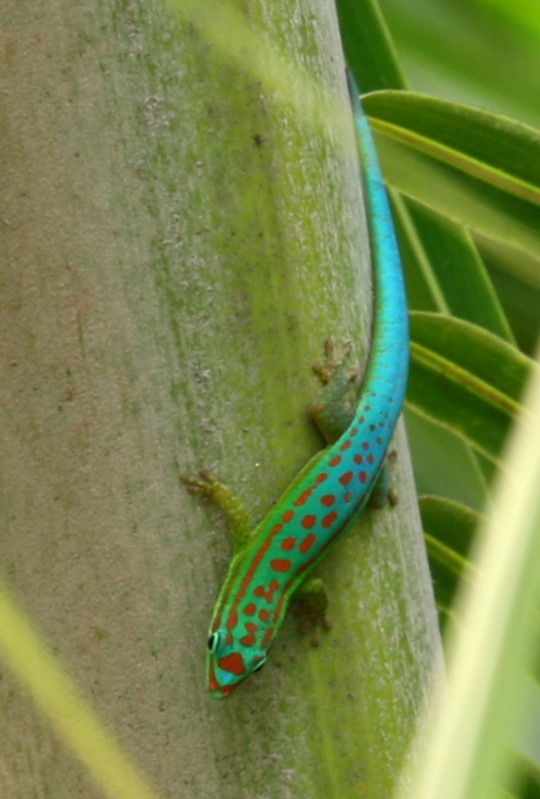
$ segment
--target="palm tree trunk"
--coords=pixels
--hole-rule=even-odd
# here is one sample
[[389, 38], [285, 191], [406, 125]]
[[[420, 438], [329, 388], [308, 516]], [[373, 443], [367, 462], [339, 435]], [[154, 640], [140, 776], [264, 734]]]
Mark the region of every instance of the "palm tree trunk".
[[[321, 443], [305, 411], [318, 385], [311, 371], [327, 336], [353, 339], [359, 362], [368, 351], [371, 307], [370, 264], [360, 202], [352, 126], [335, 136], [309, 124], [310, 112], [287, 101], [292, 63], [345, 97], [335, 9], [326, 0], [257, 0], [231, 5], [233, 28], [211, 27], [224, 3], [84, 3], [57, 0], [44, 4], [3, 0], [4, 61], [0, 82], [4, 100], [2, 222], [2, 522], [0, 569], [5, 582], [103, 720], [162, 797], [389, 797], [440, 653], [436, 619], [403, 430], [397, 435], [399, 506], [366, 516], [328, 558], [320, 572], [329, 585], [334, 629], [314, 651], [287, 621], [264, 671], [229, 700], [215, 703], [206, 693], [204, 663], [208, 620], [229, 554], [225, 523], [214, 508], [201, 509], [178, 482], [179, 473], [209, 466], [240, 492], [257, 520]], [[21, 689], [16, 671], [6, 671], [1, 682], [1, 786], [5, 795], [53, 795], [58, 799], [103, 795]], [[281, 61], [271, 64], [267, 41], [278, 43]]]

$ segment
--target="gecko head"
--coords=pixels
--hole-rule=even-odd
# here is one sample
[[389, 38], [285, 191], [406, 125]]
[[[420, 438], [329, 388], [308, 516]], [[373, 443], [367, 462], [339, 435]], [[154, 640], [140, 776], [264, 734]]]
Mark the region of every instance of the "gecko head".
[[241, 682], [254, 672], [260, 670], [266, 661], [267, 653], [259, 647], [254, 640], [248, 644], [236, 641], [228, 630], [222, 628], [211, 632], [208, 642], [207, 671], [209, 691], [214, 698], [223, 698], [229, 696]]

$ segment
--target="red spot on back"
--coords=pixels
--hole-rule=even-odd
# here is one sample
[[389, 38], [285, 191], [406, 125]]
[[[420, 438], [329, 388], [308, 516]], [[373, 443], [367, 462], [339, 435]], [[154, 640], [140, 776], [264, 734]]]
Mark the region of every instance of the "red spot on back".
[[356, 454], [353, 459], [356, 464], [361, 465], [363, 462], [363, 455], [361, 454]]
[[314, 527], [317, 521], [317, 517], [313, 514], [309, 514], [302, 518], [301, 523], [302, 527], [306, 529], [310, 529]]
[[270, 618], [270, 613], [269, 611], [265, 609], [261, 609], [258, 614], [259, 618], [262, 622], [267, 622]]
[[344, 442], [340, 449], [342, 450], [340, 451], [345, 451], [349, 449], [352, 445], [352, 442], [348, 440]]
[[326, 494], [328, 495], [324, 495], [321, 499], [321, 504], [327, 507], [329, 507], [335, 503], [336, 499], [335, 495], [331, 494]]
[[373, 454], [371, 454], [367, 456], [367, 461], [369, 464], [373, 464], [375, 459]]
[[367, 472], [363, 471], [359, 473], [359, 479], [361, 483], [365, 483], [367, 481], [368, 477]]
[[218, 666], [222, 669], [238, 676], [240, 676], [246, 673], [246, 669], [242, 655], [239, 653], [232, 653], [223, 657], [218, 660]]
[[351, 481], [353, 478], [353, 473], [352, 471], [348, 471], [339, 477], [339, 481], [343, 486], [347, 486]]
[[271, 568], [279, 572], [283, 573], [289, 571], [292, 566], [292, 561], [288, 559], [271, 559], [270, 564]]
[[270, 627], [266, 630], [266, 631], [263, 638], [262, 647], [264, 649], [266, 649], [269, 645], [274, 633], [274, 628]]
[[324, 472], [321, 472], [317, 477], [315, 483], [315, 485], [319, 485], [324, 482], [328, 479], [328, 474]]
[[369, 449], [370, 445], [368, 441], [364, 441], [362, 444], [362, 448], [365, 450]]
[[359, 432], [357, 428], [353, 428], [349, 431], [349, 435], [352, 437], [356, 436], [358, 433]]
[[312, 487], [308, 489], [304, 490], [294, 503], [296, 507], [300, 507], [304, 505], [308, 500], [311, 495], [312, 491]]
[[283, 529], [283, 525], [279, 523], [275, 525], [274, 526], [271, 531], [271, 535], [277, 535]]
[[255, 614], [256, 612], [256, 605], [253, 603], [249, 603], [244, 607], [243, 611], [245, 615], [251, 616]]
[[258, 631], [259, 627], [256, 623], [252, 622], [246, 622], [245, 625], [244, 625], [247, 631], [253, 633]]
[[328, 529], [334, 522], [338, 517], [338, 516], [337, 512], [333, 511], [322, 519], [322, 526], [326, 529]]
[[294, 547], [296, 542], [296, 538], [291, 536], [286, 538], [282, 541], [280, 545], [283, 550], [288, 551], [292, 550]]
[[304, 554], [308, 552], [312, 548], [316, 541], [316, 535], [313, 533], [309, 533], [306, 537], [302, 542], [299, 547], [300, 551]]
[[254, 590], [254, 594], [256, 597], [265, 599], [270, 605], [274, 600], [274, 594], [279, 587], [279, 582], [273, 578], [270, 583], [267, 591], [263, 586], [257, 586]]
[[288, 510], [284, 513], [283, 518], [283, 522], [286, 523], [290, 522], [294, 517], [294, 513], [292, 510]]
[[237, 625], [238, 621], [238, 615], [236, 607], [233, 607], [230, 613], [226, 623], [227, 629], [231, 631], [234, 630]]
[[241, 644], [247, 647], [254, 646], [256, 643], [256, 637], [253, 633], [240, 637], [239, 641]]
[[340, 464], [342, 459], [341, 456], [337, 455], [336, 454], [329, 462], [329, 466], [333, 466], [332, 467]]

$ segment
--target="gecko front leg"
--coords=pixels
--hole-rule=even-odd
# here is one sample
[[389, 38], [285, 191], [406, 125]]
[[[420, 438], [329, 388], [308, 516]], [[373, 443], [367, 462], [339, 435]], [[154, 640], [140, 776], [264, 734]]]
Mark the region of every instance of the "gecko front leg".
[[253, 528], [245, 505], [236, 493], [220, 480], [209, 470], [204, 469], [199, 472], [199, 476], [181, 475], [180, 479], [187, 487], [190, 492], [216, 504], [225, 515], [230, 525], [233, 542], [233, 555], [242, 551], [249, 545], [250, 533]]

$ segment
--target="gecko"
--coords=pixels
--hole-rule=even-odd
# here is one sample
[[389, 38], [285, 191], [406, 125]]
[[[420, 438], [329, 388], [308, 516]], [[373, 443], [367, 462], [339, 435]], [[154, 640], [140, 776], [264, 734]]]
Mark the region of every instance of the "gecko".
[[233, 530], [234, 553], [213, 612], [209, 630], [207, 660], [207, 684], [212, 697], [226, 698], [251, 674], [262, 668], [292, 598], [306, 599], [323, 626], [328, 626], [325, 615], [327, 600], [321, 580], [307, 577], [373, 497], [387, 490], [384, 467], [387, 451], [403, 406], [408, 373], [409, 343], [406, 297], [400, 257], [389, 204], [370, 127], [352, 74], [347, 70], [347, 81], [355, 128], [360, 165], [359, 174], [363, 184], [373, 273], [374, 305], [370, 353], [354, 408], [347, 410], [344, 399], [353, 378], [333, 356], [332, 347], [327, 348], [327, 365], [317, 368], [325, 384], [312, 409], [328, 445], [307, 463], [263, 520], [252, 531], [247, 512], [235, 494], [208, 471], [201, 471], [201, 478], [182, 476], [189, 488], [218, 503], [228, 516]]

